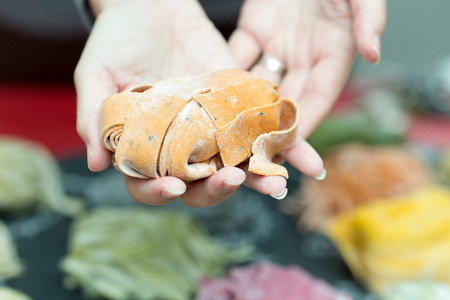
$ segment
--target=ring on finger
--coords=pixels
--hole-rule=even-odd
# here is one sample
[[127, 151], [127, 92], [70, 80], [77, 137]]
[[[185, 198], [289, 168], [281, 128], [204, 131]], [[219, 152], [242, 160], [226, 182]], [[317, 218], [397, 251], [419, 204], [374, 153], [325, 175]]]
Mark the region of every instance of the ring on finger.
[[272, 72], [276, 73], [280, 75], [284, 74], [284, 73], [286, 69], [283, 63], [279, 60], [275, 58], [268, 56], [262, 56], [260, 60], [259, 60], [257, 64], [262, 66], [266, 69]]

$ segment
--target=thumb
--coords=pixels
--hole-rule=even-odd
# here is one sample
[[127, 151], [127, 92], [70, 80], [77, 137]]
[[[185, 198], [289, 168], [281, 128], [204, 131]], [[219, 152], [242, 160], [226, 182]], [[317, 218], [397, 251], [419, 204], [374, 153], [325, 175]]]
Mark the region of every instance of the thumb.
[[[100, 136], [99, 107], [103, 99], [116, 92], [115, 88], [112, 84], [112, 79], [107, 76], [102, 76], [97, 73], [90, 72], [88, 67], [83, 63], [83, 59], [81, 59], [75, 71], [74, 78], [75, 86], [77, 94], [77, 132], [86, 145], [88, 166], [90, 170], [96, 172], [105, 170], [110, 165], [111, 159], [111, 153], [101, 145]], [[104, 83], [111, 83], [110, 86], [106, 85]]]
[[362, 58], [369, 62], [376, 64], [379, 62], [381, 53], [381, 47], [380, 38], [384, 31], [386, 23], [386, 0], [351, 0], [351, 5], [354, 23], [354, 36], [356, 41], [356, 45], [359, 53]]

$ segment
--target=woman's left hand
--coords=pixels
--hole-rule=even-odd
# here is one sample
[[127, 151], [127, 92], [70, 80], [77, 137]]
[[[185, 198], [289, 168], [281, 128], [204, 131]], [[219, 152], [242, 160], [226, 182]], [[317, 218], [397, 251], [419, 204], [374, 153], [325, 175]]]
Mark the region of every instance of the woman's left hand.
[[[243, 5], [237, 28], [230, 38], [229, 43], [230, 49], [242, 69], [250, 69], [254, 73], [279, 85], [280, 95], [296, 100], [300, 107], [301, 116], [298, 133], [301, 141], [294, 147], [283, 152], [284, 158], [305, 175], [318, 176], [323, 172], [323, 164], [320, 158], [305, 140], [331, 108], [345, 84], [356, 53], [369, 62], [377, 64], [380, 58], [380, 38], [384, 30], [386, 15], [386, 0], [246, 0]], [[283, 73], [270, 71], [257, 61], [260, 56], [273, 58], [281, 62], [285, 68]]]

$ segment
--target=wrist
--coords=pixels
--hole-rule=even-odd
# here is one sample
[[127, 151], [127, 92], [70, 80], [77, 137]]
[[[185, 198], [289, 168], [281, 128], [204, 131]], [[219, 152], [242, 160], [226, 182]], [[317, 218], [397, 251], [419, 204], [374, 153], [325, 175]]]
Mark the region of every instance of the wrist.
[[[82, 23], [85, 28], [89, 31], [92, 29], [94, 22], [96, 18], [100, 13], [102, 11], [109, 6], [116, 4], [124, 0], [72, 0], [79, 14]], [[133, 1], [129, 0], [127, 1]]]
[[130, 5], [136, 7], [145, 8], [143, 9], [149, 8], [153, 10], [156, 7], [165, 7], [176, 8], [181, 6], [185, 6], [186, 4], [193, 3], [199, 5], [198, 0], [137, 0], [83, 0], [88, 3], [94, 16], [97, 17], [101, 12], [110, 7], [115, 6], [119, 4]]
[[86, 0], [90, 6], [92, 12], [95, 17], [99, 15], [101, 11], [102, 11], [109, 6], [113, 5], [117, 3], [123, 2], [123, 0]]

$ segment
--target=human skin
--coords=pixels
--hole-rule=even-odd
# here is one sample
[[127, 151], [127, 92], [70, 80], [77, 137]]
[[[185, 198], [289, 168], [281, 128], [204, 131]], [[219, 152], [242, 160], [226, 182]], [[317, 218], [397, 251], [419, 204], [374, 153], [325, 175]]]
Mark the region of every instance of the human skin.
[[[380, 38], [384, 30], [386, 21], [386, 0], [246, 0], [242, 9], [237, 28], [230, 38], [230, 48], [240, 67], [244, 69], [251, 68], [252, 72], [266, 79], [279, 84], [280, 95], [296, 100], [299, 105], [301, 114], [298, 133], [302, 139], [306, 139], [322, 119], [330, 110], [345, 84], [356, 53], [358, 52], [363, 59], [377, 65], [380, 59]], [[300, 170], [308, 163], [304, 160], [304, 140], [300, 140], [297, 145], [283, 152], [282, 156], [292, 165]], [[286, 66], [286, 72], [283, 77], [266, 69], [260, 65], [254, 63], [261, 54], [280, 60]]]
[[[247, 0], [242, 11], [238, 28], [228, 43], [208, 19], [196, 0], [91, 0], [91, 6], [97, 18], [75, 72], [74, 79], [77, 92], [77, 129], [80, 136], [86, 143], [89, 169], [95, 172], [105, 170], [111, 163], [111, 153], [101, 146], [98, 112], [101, 101], [110, 95], [143, 83], [152, 83], [172, 77], [191, 75], [237, 67], [248, 69], [261, 52], [279, 58], [287, 67], [286, 76], [281, 80], [258, 65], [251, 70], [263, 78], [280, 83], [280, 94], [297, 100], [302, 109], [302, 120], [299, 132], [300, 139], [296, 146], [282, 153], [283, 157], [304, 174], [318, 177], [324, 170], [321, 158], [304, 139], [321, 119], [331, 106], [344, 84], [355, 53], [355, 46], [360, 40], [353, 38], [352, 26], [357, 27], [358, 22], [352, 23], [354, 18], [348, 1], [321, 0], [321, 14], [317, 14], [318, 4], [311, 0], [281, 0], [277, 1]], [[171, 177], [144, 180], [124, 175], [124, 180], [130, 195], [137, 201], [154, 205], [167, 203], [178, 197], [188, 206], [197, 207], [214, 205], [227, 199], [242, 183], [264, 194], [276, 196], [285, 194], [286, 180], [279, 176], [260, 176], [248, 172], [245, 164], [237, 167], [225, 167], [210, 177], [187, 184], [177, 178]], [[376, 62], [379, 58], [379, 41], [368, 45], [365, 41], [358, 51], [369, 61]], [[299, 14], [292, 14], [291, 21], [271, 27], [266, 31], [260, 30], [258, 24], [263, 24], [270, 20], [275, 23], [294, 7], [299, 10]], [[314, 31], [307, 26], [320, 28], [315, 33], [327, 38], [323, 47], [312, 47], [321, 43], [320, 37], [313, 38], [314, 34], [310, 33], [303, 38], [302, 32]], [[359, 0], [362, 13], [371, 0]], [[283, 47], [291, 38], [297, 42], [287, 47]], [[372, 35], [372, 29], [367, 29], [361, 36]], [[320, 76], [331, 71], [337, 72], [334, 76]], [[361, 21], [364, 26], [374, 28]], [[337, 41], [339, 46], [333, 45], [333, 41]], [[355, 33], [363, 30], [355, 28]], [[333, 46], [328, 51], [326, 45]]]

